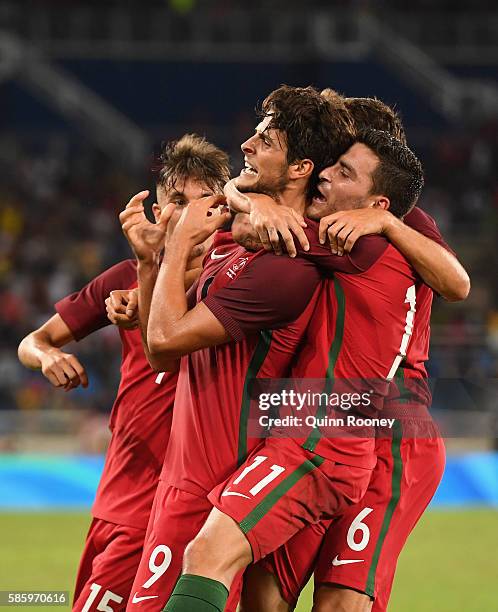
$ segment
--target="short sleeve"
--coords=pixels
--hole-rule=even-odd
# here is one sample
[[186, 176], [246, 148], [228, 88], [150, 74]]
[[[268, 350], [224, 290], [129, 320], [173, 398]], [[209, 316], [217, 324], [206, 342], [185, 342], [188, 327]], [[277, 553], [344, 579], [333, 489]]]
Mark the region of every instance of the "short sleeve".
[[403, 220], [405, 224], [421, 234], [432, 240], [453, 254], [456, 254], [454, 252], [445, 241], [439, 229], [435, 220], [427, 213], [418, 207], [414, 207], [404, 218]]
[[298, 318], [310, 301], [321, 279], [318, 269], [312, 262], [304, 259], [292, 259], [286, 256], [277, 256], [271, 253], [260, 252], [245, 268], [238, 278], [225, 287], [206, 297], [203, 302], [223, 325], [232, 338], [237, 341], [243, 339], [246, 335], [266, 329], [277, 329], [288, 325]]
[[68, 326], [76, 340], [80, 340], [89, 334], [111, 323], [106, 316], [105, 300], [112, 290], [130, 288], [137, 281], [136, 263], [132, 260], [125, 260], [108, 269], [92, 280], [80, 290], [62, 299], [55, 304], [55, 310]]

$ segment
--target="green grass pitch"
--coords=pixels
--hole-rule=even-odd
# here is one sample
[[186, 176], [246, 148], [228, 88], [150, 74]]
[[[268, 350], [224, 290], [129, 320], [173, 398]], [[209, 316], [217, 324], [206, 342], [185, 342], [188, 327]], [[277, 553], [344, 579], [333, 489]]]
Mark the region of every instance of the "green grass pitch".
[[[432, 511], [426, 514], [405, 547], [399, 563], [390, 608], [390, 612], [479, 612], [498, 609], [495, 590], [498, 573], [498, 555], [495, 548], [498, 538], [498, 512], [490, 510], [467, 510], [463, 511]], [[89, 522], [88, 514], [69, 513], [36, 513], [0, 514], [0, 590], [14, 589], [37, 590], [71, 590], [79, 556]], [[310, 585], [301, 597], [297, 610], [303, 612], [311, 610], [311, 590]], [[68, 608], [58, 607], [30, 607], [29, 610], [63, 610]]]

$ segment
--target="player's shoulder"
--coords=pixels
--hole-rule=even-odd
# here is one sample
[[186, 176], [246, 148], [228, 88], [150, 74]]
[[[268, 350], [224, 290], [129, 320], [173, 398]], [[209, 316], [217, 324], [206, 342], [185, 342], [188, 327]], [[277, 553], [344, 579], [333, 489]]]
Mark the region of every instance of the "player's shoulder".
[[252, 280], [251, 287], [258, 287], [267, 295], [278, 293], [282, 299], [293, 299], [298, 291], [310, 296], [322, 279], [319, 267], [314, 262], [303, 257], [292, 258], [286, 254], [277, 255], [272, 252], [261, 250], [254, 254], [249, 260], [244, 274]]
[[413, 229], [424, 234], [428, 232], [439, 232], [436, 220], [428, 213], [416, 205], [411, 210], [403, 219], [404, 223]]
[[354, 245], [349, 255], [352, 264], [360, 271], [367, 271], [377, 263], [381, 261], [385, 254], [389, 252], [391, 245], [384, 236], [375, 234], [360, 236]]
[[298, 257], [292, 258], [287, 254], [277, 255], [272, 251], [261, 250], [252, 254], [253, 256], [251, 262], [252, 266], [258, 266], [261, 270], [266, 270], [267, 274], [272, 273], [278, 273], [285, 274], [288, 270], [292, 275], [292, 270], [296, 271], [299, 269], [313, 269], [317, 267], [313, 261], [303, 257]]
[[382, 255], [379, 259], [378, 272], [382, 278], [390, 278], [390, 282], [396, 283], [403, 278], [407, 278], [414, 282], [418, 279], [417, 273], [412, 265], [404, 255], [394, 245], [387, 241], [387, 247]]

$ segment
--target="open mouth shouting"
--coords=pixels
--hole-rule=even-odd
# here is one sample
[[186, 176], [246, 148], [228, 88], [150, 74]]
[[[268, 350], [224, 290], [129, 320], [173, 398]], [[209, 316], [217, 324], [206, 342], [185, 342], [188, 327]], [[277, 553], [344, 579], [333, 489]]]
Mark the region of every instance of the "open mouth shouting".
[[327, 202], [326, 187], [326, 181], [321, 180], [318, 184], [312, 199], [312, 204], [324, 204]]
[[253, 176], [257, 176], [258, 172], [256, 168], [253, 166], [245, 159], [245, 165], [240, 174], [242, 175]]

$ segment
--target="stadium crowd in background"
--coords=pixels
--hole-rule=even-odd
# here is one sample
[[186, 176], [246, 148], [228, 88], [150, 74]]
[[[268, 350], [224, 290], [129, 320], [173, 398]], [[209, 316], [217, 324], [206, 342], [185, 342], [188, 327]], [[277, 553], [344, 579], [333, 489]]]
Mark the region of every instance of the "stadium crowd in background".
[[[132, 193], [150, 182], [150, 177], [128, 174], [111, 159], [83, 145], [76, 146], [55, 134], [39, 140], [3, 140], [0, 150], [0, 166], [3, 178], [0, 196], [0, 326], [2, 341], [0, 349], [0, 409], [85, 408], [95, 412], [107, 411], [111, 404], [117, 379], [119, 358], [119, 339], [114, 329], [108, 328], [76, 350], [89, 373], [89, 390], [78, 390], [64, 396], [53, 389], [37, 374], [24, 370], [17, 360], [15, 347], [24, 335], [52, 314], [54, 301], [80, 287], [100, 271], [129, 254], [119, 231], [117, 214]], [[451, 309], [434, 306], [432, 351], [429, 365], [431, 376], [484, 378], [498, 376], [498, 314], [492, 305], [498, 302], [498, 285], [494, 271], [497, 265], [492, 233], [498, 214], [498, 181], [493, 170], [498, 164], [497, 125], [486, 125], [479, 129], [438, 135], [418, 141], [415, 133], [411, 142], [424, 163], [427, 179], [420, 205], [436, 218], [442, 230], [462, 257], [473, 279], [473, 291], [469, 300]], [[228, 148], [240, 139], [233, 133], [232, 143], [218, 143]]]

